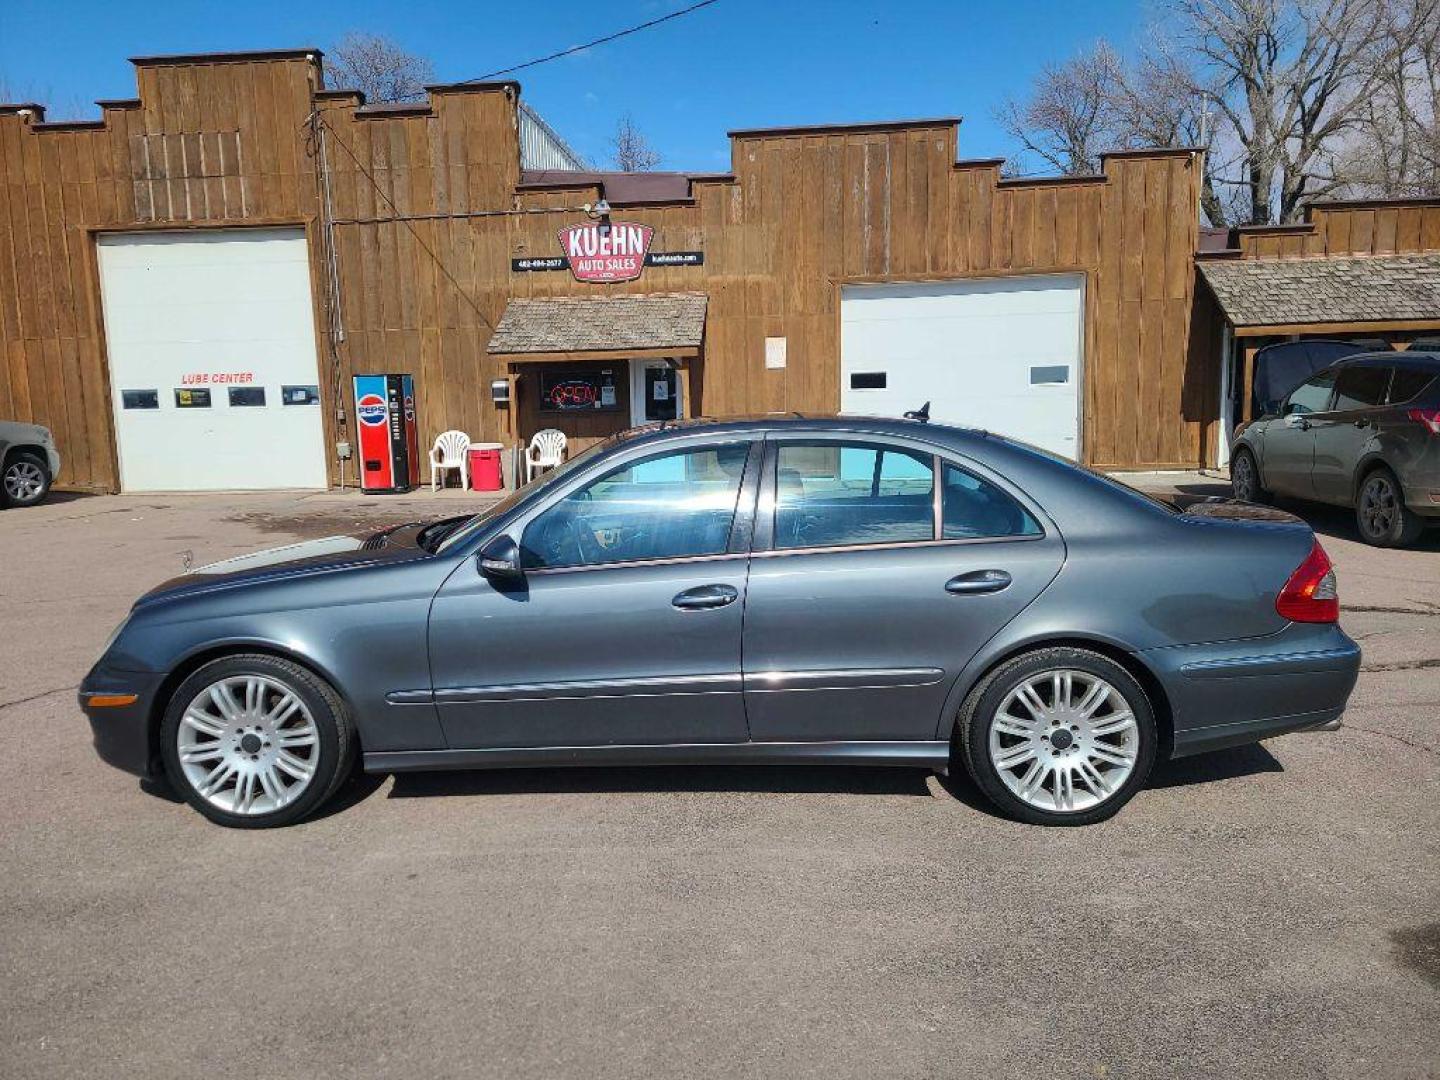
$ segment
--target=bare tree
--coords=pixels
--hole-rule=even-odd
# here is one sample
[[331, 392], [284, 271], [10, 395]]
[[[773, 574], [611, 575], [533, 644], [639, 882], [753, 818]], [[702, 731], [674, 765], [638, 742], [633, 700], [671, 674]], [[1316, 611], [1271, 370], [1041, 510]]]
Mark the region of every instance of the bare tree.
[[1008, 99], [994, 114], [1000, 126], [1026, 150], [1063, 175], [1093, 174], [1100, 168], [1099, 153], [1115, 147], [1120, 136], [1114, 106], [1123, 76], [1121, 61], [1104, 40], [1060, 65], [1047, 65], [1039, 75], [1029, 95], [1023, 100]]
[[[1387, 133], [1380, 122], [1402, 111], [1399, 102], [1426, 98], [1425, 51], [1416, 44], [1420, 22], [1433, 27], [1438, 0], [1166, 0], [1166, 20], [1153, 30], [1129, 66], [1097, 50], [1041, 74], [1030, 100], [1009, 112], [1007, 127], [1022, 145], [1065, 173], [1092, 168], [1099, 139], [1113, 147], [1198, 145], [1208, 151], [1202, 198], [1204, 213], [1215, 224], [1260, 224], [1298, 219], [1307, 201], [1345, 189], [1348, 182], [1340, 157], [1372, 114], [1371, 133], [1413, 170], [1424, 157], [1427, 131], [1434, 131], [1434, 108], [1423, 104], [1412, 110], [1429, 120]], [[1395, 10], [1405, 4], [1410, 14], [1397, 22]], [[1386, 84], [1397, 87], [1384, 106]], [[1401, 54], [1411, 57], [1409, 64], [1396, 68]]]
[[1363, 105], [1379, 87], [1387, 37], [1383, 3], [1376, 0], [1173, 0], [1182, 44], [1194, 55], [1195, 93], [1213, 92], [1217, 112], [1240, 149], [1225, 182], [1241, 188], [1249, 205], [1243, 220], [1255, 224], [1296, 221], [1306, 203], [1343, 185], [1335, 175], [1335, 154], [1343, 137], [1357, 125]]
[[650, 171], [660, 164], [662, 157], [650, 144], [645, 135], [639, 131], [630, 115], [626, 114], [618, 121], [615, 133], [611, 140], [613, 161], [617, 169], [624, 172]]
[[1376, 91], [1361, 105], [1356, 131], [1337, 159], [1337, 173], [1348, 195], [1388, 197], [1440, 195], [1440, 0], [1389, 0], [1386, 7], [1387, 37], [1377, 48], [1374, 62], [1381, 75]]
[[400, 102], [423, 98], [425, 85], [434, 81], [433, 67], [428, 59], [408, 52], [392, 39], [379, 35], [351, 31], [336, 44], [326, 57], [330, 82], [337, 88], [361, 90], [368, 101], [377, 103]]

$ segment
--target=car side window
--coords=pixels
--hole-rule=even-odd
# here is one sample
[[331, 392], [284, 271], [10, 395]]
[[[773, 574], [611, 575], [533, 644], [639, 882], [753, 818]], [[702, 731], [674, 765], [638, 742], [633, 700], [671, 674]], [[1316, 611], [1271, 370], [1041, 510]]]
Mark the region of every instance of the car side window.
[[588, 566], [645, 560], [723, 554], [727, 549], [750, 443], [736, 443], [663, 453], [619, 466], [561, 499], [529, 521], [520, 540], [522, 564], [527, 569]]
[[1335, 381], [1335, 399], [1330, 411], [1349, 411], [1376, 407], [1384, 403], [1392, 369], [1388, 367], [1366, 366], [1343, 368]]
[[1431, 372], [1415, 368], [1397, 367], [1393, 378], [1388, 397], [1388, 404], [1403, 404], [1412, 400], [1428, 387], [1435, 377]]
[[1296, 413], [1303, 414], [1328, 411], [1331, 395], [1335, 380], [1335, 372], [1324, 372], [1311, 378], [1291, 392], [1285, 403], [1283, 414], [1288, 415]]
[[942, 535], [944, 539], [966, 539], [1040, 535], [1042, 531], [1035, 518], [1007, 494], [994, 485], [952, 464], [945, 463], [942, 472]]
[[935, 539], [933, 456], [894, 446], [855, 442], [786, 442], [779, 444], [776, 456], [775, 548], [795, 548], [911, 542]]

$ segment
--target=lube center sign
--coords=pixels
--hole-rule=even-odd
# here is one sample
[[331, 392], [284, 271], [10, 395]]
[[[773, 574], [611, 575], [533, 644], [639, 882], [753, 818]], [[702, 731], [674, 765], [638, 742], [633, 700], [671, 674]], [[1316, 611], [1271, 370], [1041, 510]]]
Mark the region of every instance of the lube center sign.
[[601, 283], [630, 281], [639, 278], [645, 265], [654, 230], [646, 225], [622, 222], [591, 222], [571, 226], [559, 232], [562, 250], [574, 276], [578, 281]]

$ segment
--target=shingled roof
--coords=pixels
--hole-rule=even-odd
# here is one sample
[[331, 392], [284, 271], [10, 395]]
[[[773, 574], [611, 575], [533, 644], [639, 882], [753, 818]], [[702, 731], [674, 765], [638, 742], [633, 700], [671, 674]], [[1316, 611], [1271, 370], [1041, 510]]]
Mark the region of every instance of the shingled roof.
[[1230, 322], [1238, 328], [1274, 325], [1440, 320], [1440, 254], [1335, 258], [1198, 260], [1197, 265]]
[[697, 349], [702, 342], [708, 297], [701, 293], [658, 293], [617, 295], [510, 299], [487, 349], [492, 354], [534, 354], [653, 349]]

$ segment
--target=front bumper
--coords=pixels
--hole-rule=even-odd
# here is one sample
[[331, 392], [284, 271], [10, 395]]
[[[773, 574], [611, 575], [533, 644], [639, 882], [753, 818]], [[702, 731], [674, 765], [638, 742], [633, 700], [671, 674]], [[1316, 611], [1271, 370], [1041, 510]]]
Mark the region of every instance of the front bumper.
[[[90, 723], [96, 752], [103, 761], [123, 771], [148, 779], [157, 778], [163, 770], [159, 758], [157, 737], [151, 722], [154, 704], [164, 678], [163, 674], [116, 671], [97, 664], [82, 682], [78, 694], [78, 700]], [[121, 705], [99, 705], [94, 702], [135, 695], [133, 703]]]
[[59, 476], [62, 462], [61, 457], [57, 449], [52, 446], [46, 446], [46, 452], [47, 460], [50, 476], [53, 479]]

